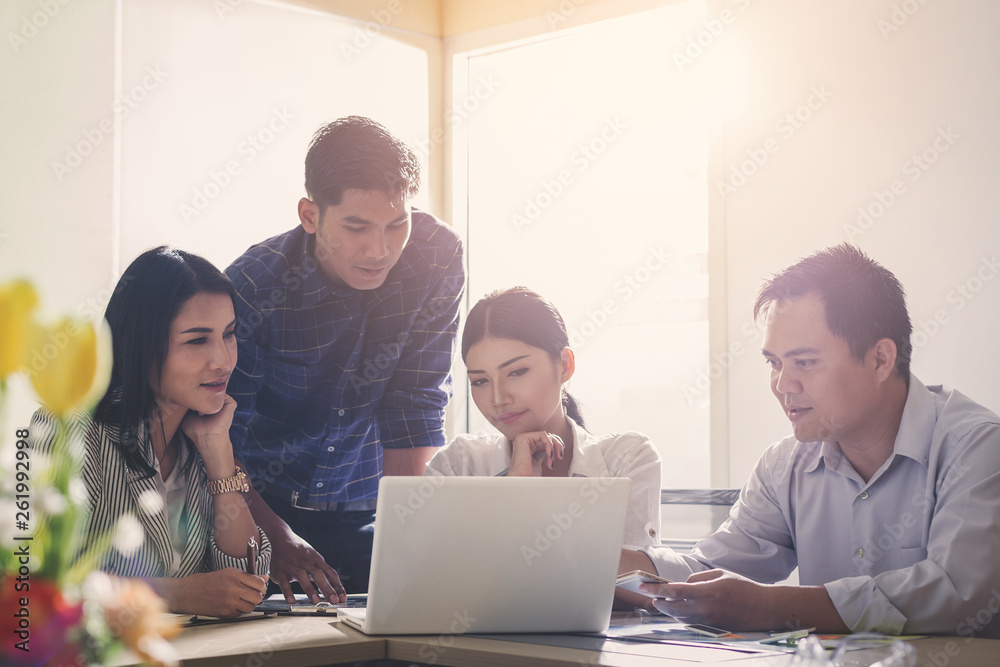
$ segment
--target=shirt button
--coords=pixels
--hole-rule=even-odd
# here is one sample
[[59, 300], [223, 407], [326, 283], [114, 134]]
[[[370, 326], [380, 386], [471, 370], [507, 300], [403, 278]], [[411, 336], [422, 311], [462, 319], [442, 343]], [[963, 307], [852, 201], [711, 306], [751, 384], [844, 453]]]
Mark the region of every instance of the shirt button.
[[863, 558], [865, 554], [865, 552], [864, 548], [859, 548], [856, 553], [859, 558]]
[[340, 416], [344, 416], [345, 414], [345, 410], [341, 409], [338, 411], [338, 415]]
[[319, 488], [323, 487], [323, 482], [317, 482], [316, 485], [317, 488]]
[[327, 449], [328, 452], [334, 452], [335, 448], [334, 446], [328, 446]]
[[865, 490], [860, 493], [859, 498], [863, 500], [866, 500], [869, 496], [868, 492]]

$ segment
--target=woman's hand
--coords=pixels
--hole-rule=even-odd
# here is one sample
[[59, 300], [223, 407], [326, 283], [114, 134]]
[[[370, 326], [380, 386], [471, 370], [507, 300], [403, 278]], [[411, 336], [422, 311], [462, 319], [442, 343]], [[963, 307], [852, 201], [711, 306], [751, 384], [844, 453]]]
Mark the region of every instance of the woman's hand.
[[169, 610], [176, 613], [205, 615], [221, 617], [231, 617], [250, 612], [262, 600], [267, 588], [267, 578], [250, 574], [234, 568], [226, 568], [221, 570], [190, 575], [186, 577], [173, 579], [165, 578], [150, 580], [151, 584], [158, 594], [166, 599]]
[[553, 469], [556, 459], [564, 459], [565, 445], [559, 436], [543, 431], [536, 431], [518, 434], [513, 441], [511, 463], [508, 476], [542, 476], [544, 465], [549, 471]]
[[227, 394], [221, 409], [215, 414], [200, 414], [192, 410], [187, 413], [181, 423], [180, 427], [188, 438], [192, 441], [203, 459], [210, 479], [232, 476], [234, 467], [232, 445], [229, 436], [229, 431], [237, 404], [234, 399]]

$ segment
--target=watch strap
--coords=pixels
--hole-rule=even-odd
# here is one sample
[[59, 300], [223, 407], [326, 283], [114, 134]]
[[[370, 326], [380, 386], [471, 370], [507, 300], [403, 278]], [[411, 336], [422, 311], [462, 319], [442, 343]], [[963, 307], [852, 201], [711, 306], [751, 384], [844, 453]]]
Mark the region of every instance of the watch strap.
[[240, 466], [236, 466], [236, 471], [234, 475], [229, 477], [217, 480], [210, 480], [208, 483], [208, 492], [213, 496], [229, 492], [234, 492], [238, 491], [244, 493], [249, 492], [249, 484], [246, 474]]

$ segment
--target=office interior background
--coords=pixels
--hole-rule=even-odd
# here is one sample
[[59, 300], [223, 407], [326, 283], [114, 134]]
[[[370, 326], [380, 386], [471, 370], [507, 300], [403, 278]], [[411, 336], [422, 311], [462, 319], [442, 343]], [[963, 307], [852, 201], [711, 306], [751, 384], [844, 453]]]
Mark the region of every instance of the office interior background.
[[[373, 117], [417, 150], [424, 168], [423, 189], [414, 203], [453, 224], [466, 242], [470, 304], [489, 290], [521, 283], [551, 298], [565, 317], [579, 361], [569, 390], [581, 399], [592, 432], [644, 430], [661, 449], [664, 488], [739, 487], [764, 448], [791, 430], [771, 393], [751, 308], [760, 280], [810, 252], [845, 241], [855, 243], [897, 275], [906, 289], [914, 330], [913, 372], [926, 384], [949, 384], [996, 411], [1000, 409], [1000, 358], [995, 343], [1000, 322], [1000, 203], [993, 190], [1000, 158], [1000, 47], [994, 37], [1000, 5], [989, 0], [838, 0], [297, 0], [11, 0], [0, 5], [0, 183], [0, 280], [26, 276], [40, 289], [44, 315], [99, 318], [121, 271], [141, 251], [165, 242], [206, 256], [223, 269], [250, 245], [294, 226], [309, 138], [321, 123], [352, 113]], [[456, 360], [456, 394], [447, 419], [451, 434], [487, 428], [467, 396], [461, 361]], [[26, 384], [16, 379], [7, 429], [26, 424], [34, 404]]]

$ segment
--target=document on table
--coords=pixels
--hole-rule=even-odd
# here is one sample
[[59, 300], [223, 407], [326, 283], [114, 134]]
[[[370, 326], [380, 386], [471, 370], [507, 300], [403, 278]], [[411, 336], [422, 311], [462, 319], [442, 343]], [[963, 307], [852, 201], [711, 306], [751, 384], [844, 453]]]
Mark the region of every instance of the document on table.
[[346, 607], [366, 607], [367, 594], [354, 594], [348, 595], [347, 603], [330, 603], [324, 599], [315, 604], [304, 594], [296, 594], [294, 604], [289, 604], [281, 593], [276, 593], [256, 606], [254, 611], [269, 612], [281, 614], [320, 615], [328, 614], [335, 615], [337, 608]]

